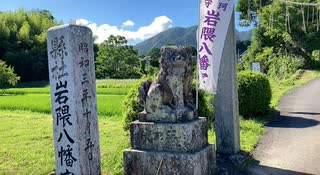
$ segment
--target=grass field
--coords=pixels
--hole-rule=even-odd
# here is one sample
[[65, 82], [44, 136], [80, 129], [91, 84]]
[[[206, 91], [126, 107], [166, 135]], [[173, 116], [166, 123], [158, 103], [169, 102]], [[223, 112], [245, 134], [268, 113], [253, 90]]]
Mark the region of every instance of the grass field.
[[[5, 91], [5, 94], [10, 95], [16, 95], [33, 94], [50, 94], [50, 89], [49, 87], [46, 87], [42, 88], [12, 88]], [[112, 95], [126, 95], [128, 92], [129, 88], [97, 88], [97, 94]]]
[[[54, 171], [54, 156], [52, 130], [52, 119], [51, 115], [32, 112], [22, 111], [0, 110], [0, 119], [1, 123], [0, 128], [0, 137], [3, 141], [0, 142], [0, 174], [18, 174], [47, 174]], [[102, 168], [103, 174], [122, 174], [122, 153], [124, 149], [129, 148], [129, 134], [122, 129], [122, 119], [118, 116], [111, 117], [100, 117], [99, 120], [100, 144], [101, 152]], [[252, 120], [241, 120], [241, 149], [248, 151], [252, 151], [254, 144], [258, 142], [259, 137], [263, 132], [262, 125]], [[214, 144], [215, 140], [214, 132], [211, 129], [209, 132], [209, 142]]]
[[[7, 95], [0, 96], [0, 162], [0, 175], [41, 174], [47, 174], [54, 171], [54, 157], [52, 127], [52, 117], [50, 114], [50, 92], [48, 84], [44, 82], [21, 84], [18, 87], [7, 90]], [[128, 90], [137, 80], [97, 80], [98, 105], [100, 141], [102, 168], [103, 174], [122, 174], [122, 154], [123, 150], [130, 147], [129, 142], [129, 134], [122, 129], [122, 102]], [[259, 140], [259, 138], [264, 132], [263, 126], [267, 120], [258, 119], [246, 120], [240, 119], [240, 135], [241, 149], [247, 151], [251, 152]], [[313, 71], [307, 71], [302, 74], [293, 76], [294, 84], [290, 81], [285, 81], [271, 80], [272, 92], [273, 92], [272, 107], [276, 105], [282, 95], [291, 89], [304, 83], [316, 77], [320, 76], [320, 73]], [[209, 143], [215, 143], [215, 137], [214, 130], [209, 130]]]
[[[96, 82], [97, 88], [129, 88], [133, 86], [137, 81], [136, 79], [105, 79], [101, 80], [97, 80]], [[19, 83], [14, 87], [19, 88], [24, 88], [28, 87], [33, 88], [42, 88], [49, 87], [49, 83], [46, 81], [36, 81], [38, 82], [33, 82]]]
[[106, 80], [97, 80], [96, 85], [97, 83], [97, 88], [129, 88], [133, 86], [137, 81], [138, 80], [130, 79], [125, 79], [121, 80], [113, 79], [108, 79]]
[[[54, 171], [54, 158], [52, 120], [51, 115], [22, 111], [16, 111], [0, 110], [0, 119], [1, 123], [0, 128], [0, 136], [1, 140], [0, 145], [0, 174], [16, 175], [31, 174], [47, 174]], [[129, 138], [126, 132], [122, 128], [122, 123], [118, 116], [99, 119], [100, 142], [102, 165], [103, 174], [121, 174], [122, 158], [122, 151], [127, 148], [129, 148]]]
[[[47, 82], [20, 83], [16, 88], [12, 88], [5, 91], [5, 95], [0, 95], [0, 136], [1, 140], [0, 145], [0, 175], [23, 174], [47, 174], [54, 171], [54, 154], [53, 143], [52, 122], [50, 96], [50, 88]], [[122, 174], [122, 151], [129, 147], [129, 134], [122, 129], [122, 102], [129, 89], [137, 80], [104, 80], [102, 81], [97, 81], [97, 95], [99, 119], [101, 157], [103, 174]]]

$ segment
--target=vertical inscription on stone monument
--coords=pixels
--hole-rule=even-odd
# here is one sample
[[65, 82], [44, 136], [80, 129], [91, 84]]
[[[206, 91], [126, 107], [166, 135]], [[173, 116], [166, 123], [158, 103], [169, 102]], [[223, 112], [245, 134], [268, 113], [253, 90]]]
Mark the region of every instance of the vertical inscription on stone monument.
[[48, 46], [49, 71], [51, 91], [51, 95], [55, 148], [56, 170], [56, 175], [79, 174], [87, 175], [92, 174], [101, 174], [100, 167], [100, 157], [97, 118], [95, 80], [92, 38], [92, 33], [89, 28], [73, 25], [65, 25], [49, 29], [47, 46]]
[[93, 96], [92, 91], [88, 91], [90, 87], [93, 87], [93, 82], [88, 80], [93, 78], [92, 75], [88, 74], [90, 65], [90, 62], [88, 58], [88, 43], [81, 43], [79, 44], [78, 45], [79, 50], [79, 55], [80, 59], [78, 65], [80, 70], [81, 80], [80, 93], [81, 91], [81, 99], [82, 111], [83, 117], [85, 121], [85, 143], [86, 147], [84, 149], [85, 153], [86, 151], [87, 158], [90, 162], [93, 159], [92, 154], [93, 149], [95, 145], [93, 143], [91, 137], [91, 125], [90, 120], [92, 112], [91, 109], [95, 108], [91, 105], [96, 103], [94, 102], [92, 96]]

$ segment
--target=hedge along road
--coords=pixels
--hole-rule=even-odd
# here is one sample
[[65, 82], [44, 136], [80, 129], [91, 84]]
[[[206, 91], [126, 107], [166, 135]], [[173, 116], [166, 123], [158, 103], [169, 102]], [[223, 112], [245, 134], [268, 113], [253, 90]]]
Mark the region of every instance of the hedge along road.
[[278, 106], [280, 113], [274, 121], [269, 122], [266, 126], [267, 134], [263, 136], [259, 144], [253, 153], [254, 158], [258, 164], [256, 164], [249, 168], [246, 174], [265, 175], [263, 174], [285, 175], [316, 174], [320, 174], [320, 94], [320, 77], [292, 91], [283, 97], [282, 97]]

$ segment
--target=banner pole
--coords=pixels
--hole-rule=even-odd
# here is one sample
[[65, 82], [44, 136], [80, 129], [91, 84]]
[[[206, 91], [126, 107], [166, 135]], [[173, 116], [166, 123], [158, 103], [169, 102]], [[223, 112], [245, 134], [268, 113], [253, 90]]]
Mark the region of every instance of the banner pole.
[[200, 12], [201, 8], [200, 6], [201, 0], [199, 0], [198, 2], [199, 7], [198, 10], [199, 8], [198, 18], [199, 22], [198, 20], [198, 28], [196, 33], [197, 37], [196, 35], [197, 43], [197, 53], [196, 60], [197, 58], [196, 65], [197, 63], [196, 70], [197, 68], [196, 79], [196, 110], [198, 114], [199, 102], [199, 94], [198, 96], [199, 90], [199, 52], [198, 54], [199, 50], [199, 34], [200, 18]]
[[199, 104], [198, 100], [199, 102], [199, 94], [198, 96], [199, 90], [199, 72], [198, 68], [199, 70], [198, 64], [199, 66], [198, 59], [199, 61], [198, 54], [197, 52], [197, 58], [196, 56], [197, 60], [197, 65], [196, 69], [197, 67], [196, 82], [196, 109], [198, 112]]

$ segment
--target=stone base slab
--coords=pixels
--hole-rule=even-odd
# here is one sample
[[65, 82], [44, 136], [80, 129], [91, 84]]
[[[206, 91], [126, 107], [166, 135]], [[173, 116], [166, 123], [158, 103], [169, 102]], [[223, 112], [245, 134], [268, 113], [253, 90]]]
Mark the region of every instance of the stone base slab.
[[210, 175], [214, 174], [215, 164], [215, 150], [214, 145], [209, 145], [199, 151], [194, 153], [179, 153], [169, 152], [147, 151], [143, 151], [132, 149], [128, 149], [124, 151], [124, 174], [127, 175], [176, 175]]
[[179, 115], [175, 114], [177, 113], [167, 113], [169, 114], [163, 113], [147, 113], [146, 111], [138, 113], [138, 120], [142, 122], [161, 122], [174, 123], [179, 122], [190, 121], [195, 119], [198, 118], [196, 112], [197, 111], [190, 111], [186, 110], [181, 112], [183, 114]]
[[185, 153], [194, 152], [200, 150], [205, 147], [208, 143], [207, 126], [207, 122], [205, 118], [199, 118], [190, 122], [176, 123], [162, 123], [144, 122], [136, 121], [131, 123], [130, 126], [131, 145], [132, 149], [141, 150], [168, 151]]

